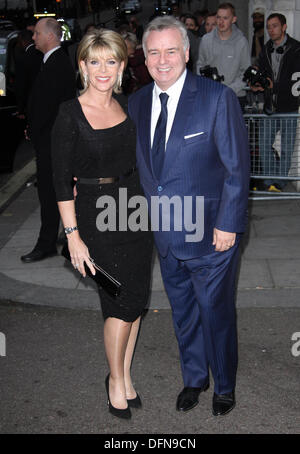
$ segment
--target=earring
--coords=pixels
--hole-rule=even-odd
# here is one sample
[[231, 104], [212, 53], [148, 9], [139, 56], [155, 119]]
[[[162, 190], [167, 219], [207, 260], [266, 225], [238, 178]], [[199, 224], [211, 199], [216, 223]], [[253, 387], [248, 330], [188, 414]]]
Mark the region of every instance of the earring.
[[87, 86], [88, 84], [88, 76], [85, 72], [84, 74], [84, 85]]
[[123, 74], [121, 73], [119, 73], [118, 76], [117, 84], [120, 89], [122, 85], [122, 78]]

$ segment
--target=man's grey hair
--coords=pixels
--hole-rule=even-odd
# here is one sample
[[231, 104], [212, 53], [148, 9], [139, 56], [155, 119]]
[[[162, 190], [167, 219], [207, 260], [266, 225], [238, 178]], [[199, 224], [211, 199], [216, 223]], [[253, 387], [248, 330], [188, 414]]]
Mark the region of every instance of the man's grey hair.
[[167, 29], [177, 29], [180, 33], [182, 37], [183, 46], [185, 52], [189, 47], [189, 40], [186, 28], [184, 24], [178, 20], [171, 16], [158, 16], [150, 22], [147, 26], [143, 35], [142, 43], [145, 56], [147, 55], [147, 51], [146, 42], [150, 32], [155, 31], [161, 31]]

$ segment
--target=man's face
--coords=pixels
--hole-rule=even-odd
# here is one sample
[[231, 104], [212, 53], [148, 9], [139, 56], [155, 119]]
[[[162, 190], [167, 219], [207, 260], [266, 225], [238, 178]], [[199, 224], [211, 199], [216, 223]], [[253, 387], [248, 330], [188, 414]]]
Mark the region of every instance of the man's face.
[[262, 29], [264, 26], [264, 16], [262, 14], [258, 13], [254, 13], [252, 17], [253, 23], [253, 28], [256, 30]]
[[152, 31], [150, 32], [146, 41], [146, 60], [145, 62], [152, 77], [160, 88], [161, 90], [165, 91], [176, 82], [184, 71], [189, 58], [189, 49], [184, 50], [182, 38], [180, 31], [177, 29], [172, 28], [159, 31]]
[[180, 14], [178, 5], [173, 5], [172, 8], [172, 13], [174, 16], [178, 16]]
[[45, 24], [45, 20], [39, 20], [41, 21], [37, 22], [33, 36], [33, 39], [35, 43], [35, 47], [43, 53], [46, 53], [48, 49], [48, 41], [49, 33], [46, 28]]
[[208, 33], [212, 31], [217, 25], [217, 23], [216, 16], [210, 16], [206, 18], [205, 23], [205, 27], [206, 33]]
[[229, 32], [232, 28], [232, 24], [236, 22], [237, 18], [232, 13], [230, 9], [218, 9], [216, 19], [217, 23], [218, 31], [224, 33]]
[[280, 43], [284, 38], [284, 36], [287, 26], [286, 24], [282, 25], [280, 21], [277, 17], [268, 20], [267, 23], [267, 30], [271, 40], [276, 43]]
[[189, 18], [186, 18], [185, 21], [185, 25], [187, 29], [192, 30], [197, 30], [198, 28], [198, 27], [193, 19]]

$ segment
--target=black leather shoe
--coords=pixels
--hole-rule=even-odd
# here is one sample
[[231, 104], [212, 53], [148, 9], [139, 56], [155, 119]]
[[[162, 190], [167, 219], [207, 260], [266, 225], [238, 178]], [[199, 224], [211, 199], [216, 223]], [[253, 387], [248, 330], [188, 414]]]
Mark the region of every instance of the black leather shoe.
[[42, 260], [49, 257], [56, 255], [57, 253], [56, 249], [49, 251], [46, 252], [38, 248], [34, 248], [33, 251], [26, 255], [21, 256], [21, 261], [25, 263], [30, 263]]
[[199, 402], [198, 398], [201, 392], [207, 390], [209, 386], [209, 384], [207, 384], [203, 387], [186, 387], [182, 390], [178, 396], [176, 406], [176, 410], [185, 412], [190, 410], [194, 408]]
[[215, 416], [224, 415], [230, 412], [235, 406], [235, 396], [234, 392], [230, 392], [232, 393], [222, 394], [218, 394], [214, 393], [213, 398], [213, 415]]
[[134, 408], [140, 408], [142, 407], [142, 403], [140, 398], [138, 394], [137, 394], [135, 398], [133, 399], [127, 399], [128, 405], [129, 407]]
[[130, 419], [131, 417], [131, 412], [129, 406], [125, 409], [119, 409], [113, 406], [110, 401], [109, 394], [109, 375], [111, 374], [108, 374], [106, 378], [105, 383], [107, 394], [109, 411], [112, 415], [122, 419]]

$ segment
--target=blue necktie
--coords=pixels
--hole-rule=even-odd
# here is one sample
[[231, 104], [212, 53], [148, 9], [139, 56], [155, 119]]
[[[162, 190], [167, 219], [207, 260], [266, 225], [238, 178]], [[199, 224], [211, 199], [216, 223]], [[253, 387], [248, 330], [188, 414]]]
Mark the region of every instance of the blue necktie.
[[169, 96], [165, 93], [162, 93], [159, 95], [161, 103], [161, 112], [157, 122], [153, 141], [152, 150], [153, 155], [152, 156], [153, 167], [154, 173], [159, 180], [161, 173], [163, 167], [165, 154], [166, 133], [167, 117], [168, 116], [167, 109], [167, 104]]

